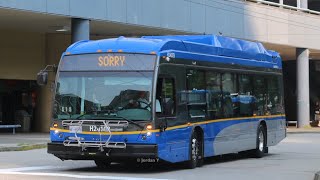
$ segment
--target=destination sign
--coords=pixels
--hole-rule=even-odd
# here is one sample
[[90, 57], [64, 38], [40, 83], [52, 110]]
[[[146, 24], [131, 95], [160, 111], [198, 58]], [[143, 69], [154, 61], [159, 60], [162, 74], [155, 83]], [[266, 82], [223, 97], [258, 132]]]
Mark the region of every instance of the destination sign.
[[125, 62], [125, 60], [126, 56], [117, 56], [119, 55], [113, 56], [107, 55], [105, 56], [99, 56], [98, 61], [99, 61], [98, 64], [100, 66], [124, 66]]
[[153, 70], [156, 62], [156, 55], [136, 54], [114, 53], [107, 53], [103, 54], [99, 53], [100, 54], [91, 54], [73, 55], [65, 56], [62, 60], [60, 66], [60, 71], [117, 71], [121, 70], [127, 71], [134, 70], [132, 71], [145, 70]]

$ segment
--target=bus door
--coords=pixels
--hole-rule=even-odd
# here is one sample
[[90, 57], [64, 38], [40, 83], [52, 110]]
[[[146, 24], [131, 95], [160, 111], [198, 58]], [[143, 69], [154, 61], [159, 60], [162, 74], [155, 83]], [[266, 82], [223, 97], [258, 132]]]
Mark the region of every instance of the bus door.
[[185, 109], [186, 105], [177, 105], [177, 96], [176, 92], [175, 79], [171, 77], [163, 77], [158, 79], [157, 93], [156, 98], [156, 104], [158, 104], [156, 108], [158, 124], [165, 125], [166, 128], [164, 128], [160, 135], [158, 143], [159, 143], [159, 150], [166, 154], [167, 158], [176, 162], [186, 160], [187, 156], [186, 151], [187, 153], [188, 135], [188, 127], [182, 126], [181, 125], [185, 124], [186, 119], [183, 118], [183, 109]]

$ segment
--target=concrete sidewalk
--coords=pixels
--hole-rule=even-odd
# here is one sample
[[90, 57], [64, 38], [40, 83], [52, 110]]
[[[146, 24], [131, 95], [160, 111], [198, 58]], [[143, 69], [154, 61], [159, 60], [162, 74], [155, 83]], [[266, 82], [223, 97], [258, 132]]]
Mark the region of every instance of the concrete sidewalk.
[[297, 128], [294, 126], [290, 126], [287, 128], [287, 132], [288, 134], [293, 133], [320, 133], [320, 127], [315, 127], [301, 128]]
[[7, 151], [17, 151], [28, 150], [33, 149], [44, 148], [46, 147], [48, 142], [49, 142], [49, 133], [20, 133], [14, 134], [0, 133], [0, 152]]

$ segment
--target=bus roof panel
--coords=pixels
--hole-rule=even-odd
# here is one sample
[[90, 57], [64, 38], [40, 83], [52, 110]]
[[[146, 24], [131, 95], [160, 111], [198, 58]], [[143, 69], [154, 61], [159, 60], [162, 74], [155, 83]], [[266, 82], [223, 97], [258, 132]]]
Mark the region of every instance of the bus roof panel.
[[276, 66], [281, 69], [281, 58], [277, 52], [265, 49], [261, 43], [242, 40], [228, 37], [211, 35], [174, 35], [170, 36], [144, 36], [140, 38], [128, 38], [122, 37], [109, 39], [90, 41], [81, 41], [74, 44], [69, 47], [66, 52], [73, 54], [78, 54], [102, 52], [116, 52], [139, 53], [144, 53], [149, 54], [152, 52], [160, 54], [161, 52], [168, 51], [182, 51], [189, 53], [207, 55], [213, 55], [231, 57], [242, 59], [247, 59], [265, 62], [278, 65]]

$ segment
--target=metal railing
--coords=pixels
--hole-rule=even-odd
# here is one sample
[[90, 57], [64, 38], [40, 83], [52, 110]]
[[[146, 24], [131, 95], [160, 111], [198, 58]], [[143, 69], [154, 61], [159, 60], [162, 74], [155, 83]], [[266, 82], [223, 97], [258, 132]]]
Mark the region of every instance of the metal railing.
[[318, 11], [316, 11], [308, 9], [292, 6], [283, 4], [283, 0], [282, 3], [277, 3], [264, 0], [245, 0], [243, 1], [248, 1], [255, 2], [261, 4], [263, 4], [277, 7], [282, 8], [293, 10], [299, 11], [311, 14], [320, 15], [320, 12]]

